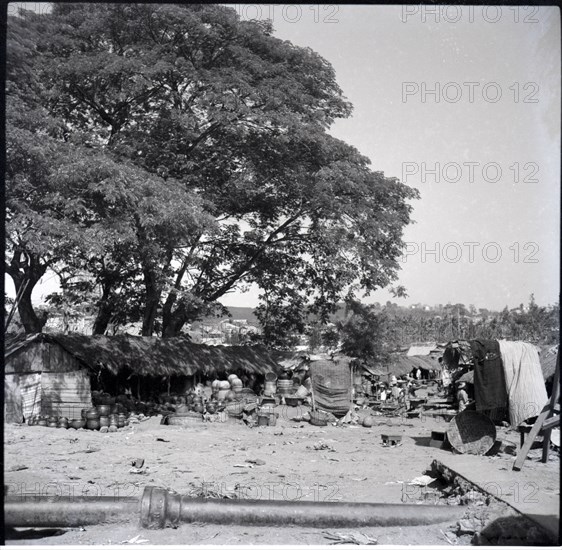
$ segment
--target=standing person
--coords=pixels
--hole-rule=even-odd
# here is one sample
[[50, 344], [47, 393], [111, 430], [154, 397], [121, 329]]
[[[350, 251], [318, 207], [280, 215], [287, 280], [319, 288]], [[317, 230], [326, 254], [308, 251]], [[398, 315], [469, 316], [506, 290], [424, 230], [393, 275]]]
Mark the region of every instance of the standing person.
[[420, 380], [421, 378], [421, 369], [418, 367], [416, 371], [416, 380]]
[[380, 392], [380, 399], [381, 403], [385, 403], [387, 399], [387, 395], [386, 386], [382, 384], [382, 388]]
[[441, 373], [441, 381], [444, 389], [446, 389], [450, 386], [451, 382], [450, 374], [447, 368], [444, 367]]
[[466, 383], [461, 381], [458, 385], [457, 397], [458, 405], [458, 411], [461, 412], [466, 409], [467, 405], [468, 405], [469, 401], [468, 395], [466, 391]]
[[391, 391], [392, 397], [394, 401], [398, 401], [399, 396], [400, 394], [400, 390], [397, 384], [397, 382], [393, 382], [392, 384], [391, 382]]

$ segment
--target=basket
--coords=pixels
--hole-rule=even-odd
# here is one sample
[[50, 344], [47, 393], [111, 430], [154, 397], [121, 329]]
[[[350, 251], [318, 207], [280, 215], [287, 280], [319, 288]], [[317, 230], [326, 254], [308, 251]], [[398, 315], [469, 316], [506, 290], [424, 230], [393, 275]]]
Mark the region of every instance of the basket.
[[200, 413], [189, 412], [187, 413], [170, 415], [168, 418], [168, 425], [184, 426], [203, 422], [203, 417]]
[[225, 411], [229, 417], [240, 418], [242, 417], [243, 411], [245, 405], [246, 404], [238, 401], [234, 401], [227, 404], [225, 408]]
[[285, 403], [287, 406], [296, 407], [302, 404], [303, 399], [297, 396], [293, 395], [291, 396], [285, 396]]
[[458, 452], [462, 454], [470, 454], [483, 455], [491, 449], [496, 439], [496, 428], [492, 421], [486, 416], [475, 411], [465, 410], [454, 417], [451, 421], [447, 430], [447, 437], [452, 447]]
[[324, 413], [320, 411], [310, 411], [310, 422], [312, 425], [319, 426], [327, 426], [328, 422], [328, 416]]

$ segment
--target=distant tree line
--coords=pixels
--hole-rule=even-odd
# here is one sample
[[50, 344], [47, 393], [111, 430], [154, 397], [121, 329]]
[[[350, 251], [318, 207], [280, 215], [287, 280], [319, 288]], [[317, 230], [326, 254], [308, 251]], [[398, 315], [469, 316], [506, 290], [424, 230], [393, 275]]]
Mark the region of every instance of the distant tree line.
[[437, 308], [415, 308], [401, 307], [389, 302], [384, 306], [363, 304], [355, 300], [348, 301], [334, 326], [322, 328], [319, 323], [311, 323], [309, 331], [309, 347], [314, 350], [324, 347], [333, 347], [338, 343], [344, 353], [371, 363], [387, 361], [390, 353], [417, 343], [431, 342], [444, 343], [456, 340], [468, 340], [476, 338], [518, 340], [544, 345], [559, 343], [559, 332], [560, 314], [559, 303], [549, 306], [538, 306], [532, 294], [527, 306], [521, 305], [517, 308], [510, 309], [506, 306], [502, 311], [476, 310], [473, 305], [467, 307], [462, 304], [448, 305]]

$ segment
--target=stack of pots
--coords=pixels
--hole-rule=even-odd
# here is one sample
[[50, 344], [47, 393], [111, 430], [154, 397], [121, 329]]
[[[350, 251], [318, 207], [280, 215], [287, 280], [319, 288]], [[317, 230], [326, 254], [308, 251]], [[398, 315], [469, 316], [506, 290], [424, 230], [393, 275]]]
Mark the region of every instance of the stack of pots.
[[280, 395], [291, 395], [293, 392], [293, 385], [291, 380], [278, 380], [277, 383], [277, 393]]
[[230, 383], [227, 381], [221, 381], [219, 384], [219, 390], [217, 394], [217, 399], [223, 401], [225, 400], [227, 395], [231, 388]]
[[264, 395], [269, 396], [274, 396], [277, 392], [277, 376], [273, 373], [266, 373], [265, 378]]
[[93, 408], [85, 410], [84, 417], [85, 415], [86, 425], [87, 429], [96, 430], [100, 429], [100, 414], [97, 408], [93, 406]]
[[236, 398], [240, 397], [240, 394], [243, 388], [243, 384], [241, 380], [237, 377], [231, 381], [232, 392], [233, 390], [234, 394], [235, 399]]
[[[111, 410], [111, 405], [107, 404], [97, 406], [97, 410], [99, 414], [99, 427], [110, 427], [110, 421], [109, 417]], [[92, 429], [97, 429], [96, 427]]]
[[220, 386], [221, 382], [217, 379], [215, 379], [211, 384], [212, 391], [212, 395], [215, 399], [216, 398], [220, 389]]

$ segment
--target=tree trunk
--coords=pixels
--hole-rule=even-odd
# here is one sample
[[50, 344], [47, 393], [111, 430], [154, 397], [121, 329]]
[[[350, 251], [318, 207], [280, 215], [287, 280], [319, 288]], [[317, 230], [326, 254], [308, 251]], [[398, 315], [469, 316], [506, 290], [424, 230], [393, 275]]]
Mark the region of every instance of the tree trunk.
[[[43, 316], [39, 317], [35, 312], [32, 304], [31, 295], [36, 282], [30, 282], [25, 290], [22, 294], [18, 306], [18, 311], [21, 322], [27, 334], [34, 333], [40, 333], [47, 321], [47, 316]], [[16, 291], [18, 291], [18, 286], [16, 283]]]
[[144, 277], [146, 302], [142, 327], [142, 336], [152, 336], [154, 331], [154, 325], [156, 318], [158, 306], [160, 299], [161, 290], [157, 282], [157, 277], [153, 270], [149, 268], [145, 268], [143, 271]]
[[14, 253], [11, 263], [6, 265], [5, 270], [11, 277], [14, 283], [16, 294], [18, 294], [27, 281], [27, 285], [21, 295], [18, 304], [18, 311], [20, 319], [26, 333], [37, 333], [41, 332], [47, 320], [47, 316], [38, 316], [34, 310], [31, 298], [34, 287], [46, 271], [47, 265], [41, 264], [39, 258], [23, 252], [21, 249]]
[[113, 313], [113, 305], [110, 298], [110, 291], [104, 287], [103, 295], [102, 296], [95, 321], [93, 326], [92, 335], [101, 335], [105, 334]]
[[184, 316], [177, 312], [171, 315], [168, 320], [162, 334], [163, 337], [172, 337], [177, 336], [180, 334], [183, 327], [187, 321]]

